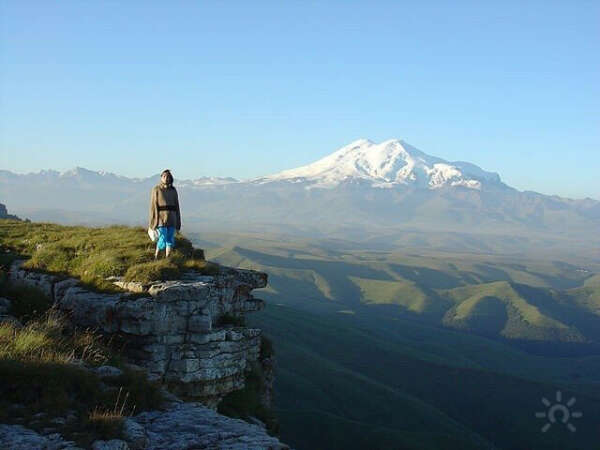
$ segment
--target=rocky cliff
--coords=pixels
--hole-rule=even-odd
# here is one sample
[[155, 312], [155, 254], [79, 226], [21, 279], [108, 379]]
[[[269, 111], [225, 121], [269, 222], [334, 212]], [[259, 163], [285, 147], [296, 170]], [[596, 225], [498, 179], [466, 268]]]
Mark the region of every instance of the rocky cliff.
[[216, 407], [224, 395], [244, 387], [245, 373], [251, 363], [260, 360], [261, 329], [241, 327], [228, 322], [241, 322], [244, 313], [261, 310], [265, 302], [250, 295], [253, 289], [266, 287], [267, 275], [259, 272], [222, 267], [217, 275], [209, 276], [186, 273], [181, 280], [150, 283], [123, 282], [114, 278], [114, 283], [130, 292], [114, 294], [93, 292], [81, 286], [78, 280], [72, 278], [62, 279], [57, 276], [29, 271], [21, 268], [21, 261], [12, 264], [10, 272], [11, 280], [39, 288], [52, 299], [57, 309], [65, 312], [76, 326], [96, 329], [116, 342], [122, 343], [124, 352], [131, 362], [146, 369], [150, 378], [161, 380], [174, 394], [200, 401], [210, 407]]
[[[146, 444], [140, 448], [173, 448], [165, 443], [178, 440], [176, 436], [162, 436], [155, 429], [158, 422], [170, 420], [171, 415], [186, 417], [190, 425], [186, 433], [193, 435], [198, 423], [205, 419], [214, 434], [211, 438], [218, 443], [201, 448], [228, 448], [224, 441], [219, 444], [217, 438], [229, 434], [233, 448], [288, 448], [276, 439], [269, 437], [261, 427], [247, 424], [241, 425], [216, 413], [208, 413], [206, 407], [214, 409], [228, 393], [244, 388], [247, 374], [251, 366], [259, 364], [267, 384], [260, 396], [266, 407], [270, 407], [273, 372], [271, 355], [261, 355], [261, 329], [243, 327], [244, 313], [261, 310], [265, 303], [251, 294], [253, 289], [266, 287], [267, 275], [259, 272], [222, 267], [214, 276], [188, 272], [175, 281], [158, 281], [149, 283], [125, 282], [115, 276], [110, 280], [124, 291], [115, 293], [95, 292], [85, 287], [76, 279], [27, 270], [22, 267], [22, 261], [16, 261], [10, 267], [9, 276], [11, 281], [40, 289], [53, 301], [55, 308], [66, 314], [76, 327], [95, 329], [121, 348], [130, 363], [145, 369], [149, 378], [160, 381], [177, 402], [181, 399], [200, 403], [172, 404], [168, 412], [140, 415], [128, 422], [148, 425], [144, 435]], [[255, 444], [244, 447], [245, 438]], [[245, 425], [253, 428], [244, 435]], [[198, 435], [189, 442], [200, 442]], [[224, 426], [219, 435], [219, 422]]]

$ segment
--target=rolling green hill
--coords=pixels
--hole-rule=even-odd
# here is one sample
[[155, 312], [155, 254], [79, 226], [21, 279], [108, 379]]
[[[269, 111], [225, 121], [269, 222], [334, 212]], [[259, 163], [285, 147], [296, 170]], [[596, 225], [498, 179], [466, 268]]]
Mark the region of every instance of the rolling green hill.
[[586, 338], [574, 327], [566, 324], [557, 318], [552, 317], [551, 309], [553, 300], [552, 296], [547, 295], [546, 302], [538, 307], [523, 292], [519, 292], [514, 284], [504, 281], [500, 281], [457, 288], [443, 292], [445, 296], [455, 302], [455, 306], [449, 309], [444, 316], [443, 323], [450, 326], [470, 331], [493, 335], [497, 334], [507, 338], [554, 341], [585, 342]]
[[[596, 417], [600, 417], [600, 321], [598, 294], [591, 265], [572, 260], [566, 261], [479, 254], [447, 254], [362, 250], [348, 242], [310, 242], [263, 238], [259, 240], [240, 235], [204, 236], [203, 244], [210, 259], [269, 272], [269, 287], [257, 294], [269, 302], [266, 311], [249, 319], [273, 339], [277, 356], [276, 401], [284, 439], [296, 448], [383, 449], [468, 449], [472, 448], [527, 449], [596, 449]], [[542, 423], [533, 414], [544, 409], [541, 398], [553, 398], [557, 390], [573, 398], [584, 413], [574, 434], [558, 427], [541, 434]]]
[[368, 305], [372, 304], [397, 305], [407, 310], [418, 314], [439, 316], [449, 307], [448, 303], [429, 290], [425, 289], [413, 281], [405, 280], [381, 280], [356, 277], [351, 277], [349, 279], [359, 287], [362, 302]]
[[226, 264], [266, 271], [270, 276], [268, 292], [276, 296], [279, 302], [311, 310], [332, 309], [362, 314], [387, 305], [389, 314], [406, 315], [429, 322], [487, 336], [524, 341], [600, 344], [600, 287], [594, 287], [593, 274], [583, 271], [577, 265], [556, 261], [518, 260], [490, 255], [430, 256], [392, 252], [367, 252], [332, 250], [322, 246], [262, 241], [250, 248], [239, 245], [209, 249], [209, 257]]

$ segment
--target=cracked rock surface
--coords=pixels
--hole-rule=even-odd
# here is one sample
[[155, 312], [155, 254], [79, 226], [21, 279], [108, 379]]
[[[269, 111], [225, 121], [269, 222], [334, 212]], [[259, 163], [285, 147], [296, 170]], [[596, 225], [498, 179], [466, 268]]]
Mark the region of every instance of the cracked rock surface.
[[283, 444], [277, 439], [268, 435], [262, 427], [245, 422], [241, 420], [225, 417], [198, 403], [174, 403], [165, 411], [153, 411], [140, 414], [125, 421], [125, 435], [132, 449], [173, 450], [196, 449], [266, 449], [279, 450], [290, 449], [287, 445]]

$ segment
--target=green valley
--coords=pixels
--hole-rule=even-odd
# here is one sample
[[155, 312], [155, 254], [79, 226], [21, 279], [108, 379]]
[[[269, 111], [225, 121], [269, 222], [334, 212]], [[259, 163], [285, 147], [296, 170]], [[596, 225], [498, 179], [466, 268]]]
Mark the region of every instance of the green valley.
[[[595, 449], [600, 413], [600, 317], [598, 310], [597, 264], [593, 260], [525, 258], [489, 254], [359, 250], [352, 243], [291, 240], [261, 236], [204, 233], [191, 239], [206, 249], [209, 260], [269, 272], [269, 286], [259, 295], [269, 302], [266, 311], [249, 319], [274, 341], [277, 361], [276, 400], [283, 438], [299, 449], [313, 448], [312, 442], [324, 442], [324, 448], [392, 448], [447, 449], [451, 448], [552, 449]], [[542, 398], [553, 399], [557, 390], [567, 397], [574, 397], [584, 416], [577, 421], [577, 434], [556, 426], [545, 434], [539, 430], [544, 424], [534, 414], [544, 409]]]

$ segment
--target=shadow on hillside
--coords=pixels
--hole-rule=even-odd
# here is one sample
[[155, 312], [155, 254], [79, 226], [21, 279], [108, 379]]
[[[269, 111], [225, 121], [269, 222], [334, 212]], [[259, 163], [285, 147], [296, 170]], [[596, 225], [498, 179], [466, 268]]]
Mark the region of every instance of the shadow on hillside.
[[[337, 261], [327, 261], [315, 259], [298, 259], [267, 254], [260, 252], [239, 247], [234, 247], [234, 251], [243, 256], [253, 261], [265, 266], [271, 266], [279, 268], [301, 270], [308, 270], [315, 271], [327, 281], [332, 290], [331, 294], [334, 299], [338, 299], [347, 305], [354, 305], [356, 306], [361, 304], [361, 290], [351, 281], [349, 277], [370, 278], [389, 281], [395, 280], [386, 272], [359, 265]], [[273, 281], [273, 274], [271, 278]]]
[[564, 293], [556, 293], [557, 297], [551, 296], [547, 290], [520, 284], [513, 284], [513, 288], [524, 298], [531, 304], [535, 306], [543, 313], [565, 324], [573, 327], [580, 331], [588, 339], [595, 342], [595, 345], [600, 347], [600, 316], [591, 313], [572, 304], [572, 300]]

